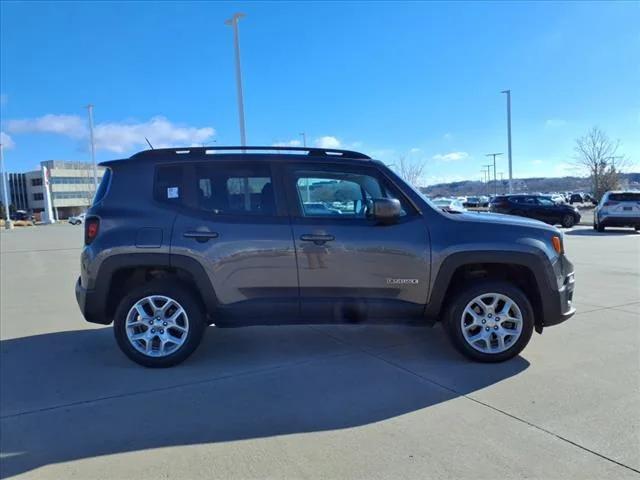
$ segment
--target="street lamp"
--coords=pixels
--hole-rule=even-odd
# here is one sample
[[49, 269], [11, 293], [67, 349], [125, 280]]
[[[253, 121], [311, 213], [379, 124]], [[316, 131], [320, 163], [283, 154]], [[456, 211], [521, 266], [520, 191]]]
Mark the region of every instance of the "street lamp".
[[90, 138], [90, 148], [93, 167], [94, 193], [97, 192], [98, 185], [97, 174], [97, 167], [95, 155], [94, 125], [93, 116], [93, 109], [94, 105], [90, 104], [86, 107], [88, 110], [88, 118]]
[[489, 186], [490, 178], [491, 178], [490, 174], [491, 164], [487, 164], [489, 165], [483, 165], [483, 168], [486, 169], [487, 177], [487, 196], [490, 196]]
[[302, 137], [303, 143], [303, 147], [307, 148], [306, 147], [306, 134], [305, 132], [301, 132], [299, 135]]
[[508, 185], [509, 189], [509, 193], [512, 193], [512, 148], [511, 125], [511, 90], [505, 90], [501, 92], [507, 95], [507, 125], [508, 147], [508, 152], [509, 174], [509, 181]]
[[225, 25], [233, 26], [234, 36], [235, 63], [237, 92], [237, 98], [239, 117], [239, 119], [241, 146], [246, 146], [245, 120], [244, 113], [244, 107], [241, 70], [240, 55], [239, 36], [238, 21], [246, 15], [242, 13], [235, 13], [231, 18], [225, 21]]
[[3, 144], [0, 143], [0, 169], [2, 176], [3, 198], [4, 207], [6, 216], [5, 227], [7, 229], [12, 229], [13, 225], [10, 218], [10, 213], [8, 195], [7, 177], [4, 165]]
[[504, 153], [489, 153], [485, 155], [488, 156], [492, 156], [493, 158], [493, 162], [494, 182], [494, 193], [497, 197], [497, 186], [496, 165], [496, 157], [503, 154]]

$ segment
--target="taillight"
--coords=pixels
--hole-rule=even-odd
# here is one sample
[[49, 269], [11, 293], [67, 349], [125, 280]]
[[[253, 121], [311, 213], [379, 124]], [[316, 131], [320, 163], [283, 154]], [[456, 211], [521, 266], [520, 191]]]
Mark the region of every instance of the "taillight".
[[85, 223], [85, 245], [90, 245], [97, 236], [99, 232], [99, 228], [100, 222], [99, 218], [95, 217], [89, 217], [91, 218], [86, 218]]

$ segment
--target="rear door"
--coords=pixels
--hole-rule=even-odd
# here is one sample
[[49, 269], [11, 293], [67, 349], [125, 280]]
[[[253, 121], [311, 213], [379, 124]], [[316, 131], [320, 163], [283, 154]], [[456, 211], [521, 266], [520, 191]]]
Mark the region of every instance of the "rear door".
[[[302, 318], [324, 321], [355, 321], [367, 318], [388, 318], [392, 316], [421, 314], [427, 299], [430, 264], [430, 247], [427, 227], [421, 215], [391, 182], [374, 167], [352, 166], [344, 164], [305, 164], [288, 165], [286, 177], [287, 196], [291, 209], [293, 235], [297, 252]], [[384, 226], [367, 217], [367, 200], [382, 197], [399, 198], [404, 213], [397, 223]]]
[[295, 252], [291, 228], [282, 197], [282, 187], [268, 162], [205, 162], [159, 168], [158, 179], [165, 173], [172, 182], [161, 181], [156, 195], [161, 201], [177, 203], [179, 212], [174, 224], [171, 243], [171, 256], [181, 255], [195, 259], [203, 266], [214, 288], [221, 315], [236, 320], [281, 323], [288, 317], [298, 315], [298, 285]]

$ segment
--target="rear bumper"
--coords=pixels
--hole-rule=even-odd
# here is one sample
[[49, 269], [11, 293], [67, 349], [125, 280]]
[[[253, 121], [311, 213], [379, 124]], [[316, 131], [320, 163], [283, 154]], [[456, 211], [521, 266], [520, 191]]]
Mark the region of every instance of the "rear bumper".
[[104, 305], [102, 304], [101, 297], [97, 295], [95, 290], [87, 289], [82, 286], [80, 278], [78, 278], [75, 288], [76, 299], [81, 312], [87, 322], [107, 325], [111, 323], [111, 319], [106, 318]]
[[607, 227], [633, 227], [640, 226], [640, 217], [636, 216], [622, 217], [624, 216], [603, 216], [598, 219], [598, 223], [602, 226]]

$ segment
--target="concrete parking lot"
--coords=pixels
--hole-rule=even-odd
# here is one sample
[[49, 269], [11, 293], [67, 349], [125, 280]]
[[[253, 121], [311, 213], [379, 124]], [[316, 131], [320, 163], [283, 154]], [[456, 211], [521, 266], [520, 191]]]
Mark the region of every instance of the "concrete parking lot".
[[450, 347], [441, 329], [382, 326], [315, 326], [226, 329], [210, 328], [199, 350], [184, 365], [168, 370], [148, 370], [131, 363], [118, 351], [110, 328], [86, 324], [76, 306], [73, 289], [78, 273], [82, 228], [58, 224], [1, 232], [0, 389], [0, 478], [72, 479], [188, 478], [364, 478], [640, 478], [640, 235], [630, 230], [611, 230], [601, 235], [584, 226], [566, 232], [566, 249], [576, 268], [576, 317], [537, 336], [521, 356], [504, 364], [484, 365], [467, 362]]

